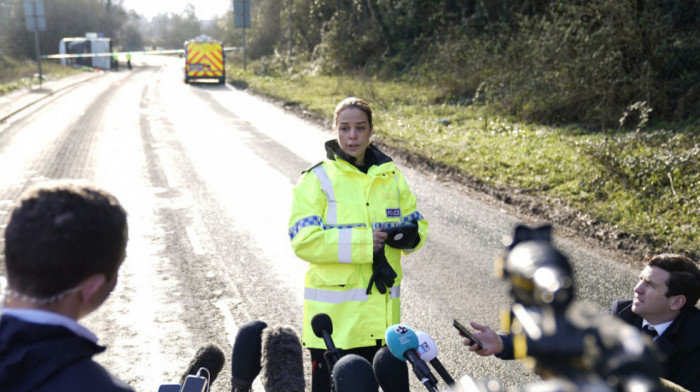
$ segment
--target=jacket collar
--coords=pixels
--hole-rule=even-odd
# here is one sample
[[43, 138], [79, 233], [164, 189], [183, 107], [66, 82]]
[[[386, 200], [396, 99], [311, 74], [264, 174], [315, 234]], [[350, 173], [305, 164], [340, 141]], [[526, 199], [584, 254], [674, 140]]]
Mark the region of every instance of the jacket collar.
[[700, 312], [695, 308], [690, 308], [692, 309], [683, 311], [675, 318], [671, 324], [655, 341], [661, 351], [668, 356], [673, 355], [679, 348], [672, 340], [674, 335], [680, 332], [686, 318], [691, 317], [691, 313], [695, 313]]
[[341, 149], [337, 139], [332, 139], [325, 143], [326, 154], [328, 159], [333, 160], [341, 159], [349, 163], [364, 173], [367, 173], [369, 169], [374, 165], [378, 166], [388, 162], [392, 162], [391, 158], [382, 152], [372, 144], [370, 144], [365, 152], [364, 165], [360, 166], [357, 165], [354, 157], [349, 156]]

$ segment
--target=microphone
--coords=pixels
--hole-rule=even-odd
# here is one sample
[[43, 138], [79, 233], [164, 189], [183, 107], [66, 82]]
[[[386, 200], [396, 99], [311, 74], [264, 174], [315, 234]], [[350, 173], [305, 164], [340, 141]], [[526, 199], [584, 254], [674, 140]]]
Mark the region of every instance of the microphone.
[[378, 385], [374, 374], [373, 369], [368, 360], [356, 354], [347, 354], [340, 359], [335, 365], [331, 374], [331, 380], [334, 392], [378, 392]]
[[430, 371], [427, 365], [419, 356], [417, 351], [419, 344], [418, 338], [412, 329], [402, 324], [396, 324], [387, 328], [385, 334], [385, 338], [390, 351], [396, 358], [403, 360], [408, 360], [412, 365], [413, 371], [424, 386], [430, 391], [434, 391], [437, 384], [437, 379]]
[[333, 325], [330, 316], [324, 313], [319, 313], [314, 316], [311, 321], [311, 325], [314, 333], [317, 337], [322, 338], [327, 348], [327, 352], [323, 355], [326, 360], [329, 371], [331, 373], [334, 366], [340, 358], [340, 353], [336, 348], [331, 337], [333, 330]]
[[194, 357], [188, 365], [187, 369], [181, 378], [180, 383], [184, 387], [190, 385], [187, 390], [196, 390], [191, 389], [193, 385], [197, 384], [200, 391], [212, 384], [217, 377], [225, 362], [225, 355], [223, 351], [219, 346], [210, 343], [199, 348]]
[[261, 356], [262, 334], [267, 325], [264, 321], [254, 320], [242, 325], [236, 335], [233, 346], [231, 361], [231, 378], [232, 392], [250, 392], [253, 382], [260, 372], [261, 368]]
[[419, 346], [418, 351], [420, 358], [426, 362], [429, 362], [449, 387], [454, 387], [456, 383], [444, 367], [437, 357], [438, 353], [438, 349], [436, 344], [432, 338], [426, 333], [422, 331], [415, 331], [419, 341]]
[[293, 327], [278, 325], [273, 327], [265, 329], [262, 335], [262, 371], [260, 375], [262, 383], [266, 392], [305, 392], [305, 383], [302, 353], [302, 347], [298, 336]]
[[399, 360], [390, 352], [389, 348], [385, 346], [378, 350], [373, 359], [373, 368], [375, 376], [383, 392], [410, 392], [408, 377], [408, 369], [405, 360]]

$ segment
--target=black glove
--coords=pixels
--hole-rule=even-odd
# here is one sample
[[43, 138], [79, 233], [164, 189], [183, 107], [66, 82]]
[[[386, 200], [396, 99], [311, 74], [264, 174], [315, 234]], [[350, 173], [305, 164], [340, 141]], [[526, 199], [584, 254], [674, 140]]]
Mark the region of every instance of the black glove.
[[396, 249], [411, 249], [417, 246], [420, 240], [420, 237], [418, 233], [418, 226], [415, 220], [408, 224], [385, 230], [388, 234], [388, 237], [385, 243], [390, 246]]
[[382, 294], [386, 294], [386, 287], [393, 287], [397, 273], [392, 269], [387, 260], [384, 251], [383, 245], [381, 249], [373, 254], [373, 273], [370, 279], [366, 293], [368, 296], [371, 292], [371, 288], [373, 284], [376, 284], [378, 291]]

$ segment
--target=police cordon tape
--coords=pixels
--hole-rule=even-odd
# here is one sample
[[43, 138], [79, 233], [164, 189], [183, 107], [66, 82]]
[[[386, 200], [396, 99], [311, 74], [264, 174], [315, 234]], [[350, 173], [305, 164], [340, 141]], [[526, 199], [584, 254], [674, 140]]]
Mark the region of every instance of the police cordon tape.
[[[149, 55], [172, 54], [180, 54], [185, 52], [184, 49], [171, 49], [169, 50], [161, 50], [139, 51], [115, 52], [87, 53], [74, 53], [62, 54], [42, 55], [41, 57], [47, 59], [77, 58], [102, 57], [110, 57], [115, 55], [119, 56], [134, 55]], [[241, 50], [243, 47], [226, 47], [222, 50], [227, 51]]]

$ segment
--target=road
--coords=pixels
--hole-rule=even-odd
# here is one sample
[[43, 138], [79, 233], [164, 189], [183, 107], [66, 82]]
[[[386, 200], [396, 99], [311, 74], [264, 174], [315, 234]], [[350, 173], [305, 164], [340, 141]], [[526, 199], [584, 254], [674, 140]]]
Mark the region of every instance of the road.
[[[139, 391], [156, 391], [159, 384], [176, 382], [199, 346], [212, 341], [230, 352], [238, 327], [253, 319], [291, 326], [301, 333], [303, 281], [306, 264], [292, 254], [287, 231], [292, 189], [303, 170], [324, 158], [323, 142], [334, 135], [266, 101], [229, 86], [209, 84], [183, 84], [181, 59], [157, 58], [138, 63], [132, 71], [109, 72], [59, 92], [0, 123], [0, 219], [4, 222], [13, 202], [29, 185], [46, 179], [77, 178], [90, 180], [116, 194], [129, 213], [129, 244], [117, 288], [104, 306], [82, 321], [110, 348], [96, 359]], [[403, 259], [405, 277], [402, 286], [402, 322], [430, 334], [439, 346], [441, 362], [456, 379], [467, 374], [476, 379], [495, 378], [509, 386], [537, 380], [521, 362], [479, 357], [467, 351], [451, 325], [453, 318], [499, 326], [499, 312], [511, 304], [505, 284], [493, 276], [493, 259], [503, 249], [502, 241], [519, 221], [535, 225], [538, 221], [513, 215], [512, 210], [430, 173], [413, 169], [398, 161], [419, 202], [419, 209], [431, 225], [425, 248]], [[599, 249], [558, 227], [555, 242], [574, 263], [579, 298], [603, 310], [615, 298], [630, 296], [638, 267], [621, 262], [619, 256]], [[230, 359], [211, 390], [230, 391]], [[412, 390], [424, 390], [411, 374]], [[306, 356], [304, 366], [308, 383], [310, 368]], [[263, 391], [259, 381], [254, 390]]]

